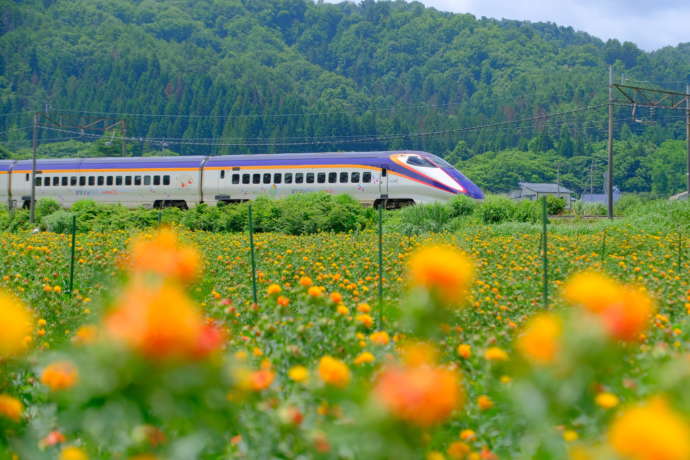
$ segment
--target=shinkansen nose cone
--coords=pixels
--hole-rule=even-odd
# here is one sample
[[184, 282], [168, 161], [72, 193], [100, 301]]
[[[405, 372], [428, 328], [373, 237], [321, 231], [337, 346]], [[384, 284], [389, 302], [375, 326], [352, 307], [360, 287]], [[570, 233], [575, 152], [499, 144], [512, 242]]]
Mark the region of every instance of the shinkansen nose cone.
[[444, 168], [444, 171], [449, 175], [457, 182], [461, 185], [463, 190], [466, 195], [474, 199], [482, 200], [485, 197], [481, 189], [466, 177], [455, 168]]

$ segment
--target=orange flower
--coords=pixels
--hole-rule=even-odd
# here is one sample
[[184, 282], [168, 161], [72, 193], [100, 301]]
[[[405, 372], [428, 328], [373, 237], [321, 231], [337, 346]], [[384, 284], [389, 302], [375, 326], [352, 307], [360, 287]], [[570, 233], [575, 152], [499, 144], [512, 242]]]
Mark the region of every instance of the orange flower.
[[685, 419], [669, 407], [665, 399], [657, 397], [639, 405], [628, 409], [621, 413], [613, 422], [608, 433], [609, 442], [618, 455], [623, 457], [638, 460], [687, 460], [690, 456], [690, 427]]
[[330, 385], [341, 387], [346, 387], [350, 380], [350, 372], [346, 364], [343, 362], [330, 356], [323, 356], [320, 361], [318, 370], [321, 380]]
[[78, 379], [78, 373], [76, 367], [71, 362], [63, 361], [59, 361], [49, 365], [42, 371], [40, 379], [43, 384], [47, 386], [53, 391], [68, 389], [75, 385]]
[[198, 251], [192, 247], [180, 244], [177, 234], [173, 229], [163, 228], [150, 238], [141, 236], [132, 242], [130, 254], [130, 265], [133, 272], [138, 273], [155, 273], [165, 277], [169, 277], [184, 282], [192, 282], [198, 277], [201, 271], [201, 261]]
[[403, 363], [410, 367], [435, 364], [437, 360], [438, 350], [431, 344], [423, 342], [409, 342], [400, 347], [400, 353]]
[[471, 346], [467, 344], [460, 344], [462, 345], [458, 345], [457, 350], [458, 355], [465, 359], [469, 359], [471, 356]]
[[372, 342], [373, 343], [379, 345], [387, 345], [391, 339], [386, 331], [378, 331], [373, 333], [369, 337]]
[[622, 292], [620, 300], [607, 308], [601, 313], [602, 319], [607, 329], [611, 336], [617, 339], [625, 341], [633, 341], [638, 339], [640, 335], [645, 329], [655, 309], [653, 301], [644, 291], [631, 287], [629, 287]]
[[371, 308], [369, 304], [365, 303], [359, 303], [356, 309], [360, 313], [369, 313], [371, 312]]
[[252, 372], [250, 376], [250, 386], [252, 390], [256, 391], [260, 391], [269, 387], [273, 382], [275, 378], [275, 373], [268, 369], [263, 369], [256, 371]]
[[419, 249], [410, 257], [408, 267], [411, 285], [425, 288], [438, 295], [440, 300], [454, 305], [461, 303], [465, 298], [474, 277], [474, 268], [472, 262], [462, 251], [450, 246], [432, 246]]
[[492, 408], [494, 404], [490, 397], [486, 395], [480, 395], [477, 400], [477, 404], [481, 411], [482, 410], [488, 410]]
[[341, 294], [337, 292], [332, 292], [330, 295], [330, 299], [333, 303], [338, 304], [339, 304], [342, 302], [343, 298]]
[[155, 360], [189, 358], [197, 356], [200, 344], [204, 339], [204, 321], [199, 310], [178, 285], [167, 283], [160, 286], [151, 288], [140, 285], [135, 285], [125, 292], [114, 311], [109, 314], [105, 320], [107, 330], [113, 338], [125, 344], [142, 355]]
[[450, 444], [447, 450], [449, 457], [454, 460], [460, 460], [465, 459], [471, 450], [469, 446], [463, 442], [457, 441]]
[[17, 399], [11, 396], [4, 394], [0, 394], [0, 415], [13, 421], [16, 422], [20, 420], [23, 413], [23, 406], [21, 402]]
[[25, 307], [23, 303], [13, 296], [0, 291], [0, 360], [17, 355], [25, 349], [26, 343], [25, 339], [30, 336], [32, 329], [32, 316], [29, 310]]
[[300, 277], [299, 284], [304, 287], [308, 287], [312, 286], [313, 282], [311, 278], [307, 276]]
[[84, 325], [79, 328], [72, 339], [74, 343], [83, 345], [91, 343], [96, 339], [98, 332], [97, 326], [91, 325]]
[[277, 304], [282, 307], [286, 307], [289, 305], [290, 301], [288, 297], [284, 296], [279, 296], [277, 299]]
[[267, 289], [267, 293], [268, 295], [272, 295], [280, 293], [282, 289], [281, 288], [279, 285], [275, 284], [270, 284]]
[[553, 362], [560, 347], [559, 341], [562, 333], [562, 328], [560, 320], [556, 315], [549, 313], [544, 313], [536, 316], [530, 320], [522, 334], [518, 337], [516, 347], [526, 359], [537, 364], [548, 364]]
[[316, 298], [321, 296], [322, 294], [322, 289], [319, 287], [315, 286], [311, 286], [308, 290], [308, 295], [311, 297]]
[[374, 390], [374, 396], [394, 417], [412, 424], [424, 427], [428, 427], [446, 420], [462, 403], [464, 397], [460, 387], [460, 379], [456, 372], [448, 369], [427, 365], [418, 366], [390, 366], [384, 369], [378, 378]]
[[366, 314], [360, 314], [356, 316], [355, 320], [360, 323], [367, 328], [369, 328], [373, 326], [374, 321], [372, 317], [370, 315]]

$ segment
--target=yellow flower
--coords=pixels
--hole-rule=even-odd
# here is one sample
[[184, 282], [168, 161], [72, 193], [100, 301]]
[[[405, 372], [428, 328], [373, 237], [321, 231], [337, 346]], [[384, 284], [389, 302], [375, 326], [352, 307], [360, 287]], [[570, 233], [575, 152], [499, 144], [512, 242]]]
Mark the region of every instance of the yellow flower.
[[619, 400], [617, 396], [611, 393], [604, 392], [597, 394], [595, 400], [596, 404], [603, 408], [609, 409], [615, 407], [619, 404]]
[[378, 331], [373, 333], [372, 333], [369, 338], [370, 338], [371, 342], [378, 345], [386, 345], [389, 343], [390, 339], [389, 334], [385, 331]]
[[320, 361], [318, 370], [320, 378], [327, 384], [339, 387], [344, 387], [350, 382], [350, 371], [345, 363], [337, 359], [330, 356], [323, 356]]
[[559, 342], [562, 332], [562, 328], [560, 320], [556, 315], [549, 313], [544, 313], [536, 316], [530, 320], [521, 335], [518, 337], [516, 347], [526, 359], [537, 364], [548, 364], [553, 362], [560, 347]]
[[369, 352], [364, 352], [360, 353], [356, 358], [355, 357], [354, 364], [359, 365], [370, 363], [375, 361], [375, 359], [374, 355]]
[[303, 366], [297, 366], [291, 367], [288, 372], [288, 377], [292, 380], [296, 382], [305, 382], [309, 377], [309, 372], [307, 368]]
[[1, 415], [15, 422], [19, 421], [22, 415], [23, 411], [23, 406], [21, 402], [17, 399], [11, 396], [4, 394], [0, 394], [0, 415]]
[[465, 359], [467, 359], [471, 357], [471, 346], [467, 344], [462, 344], [458, 345], [457, 350], [458, 355]]
[[593, 313], [599, 313], [618, 300], [621, 292], [621, 286], [615, 281], [602, 274], [588, 271], [576, 274], [565, 284], [562, 294], [565, 300], [572, 304], [581, 306]]
[[65, 361], [59, 361], [46, 366], [40, 376], [41, 383], [49, 387], [52, 391], [56, 391], [70, 388], [75, 385], [78, 379], [78, 373], [76, 367], [71, 362]]
[[369, 304], [365, 303], [359, 303], [357, 307], [357, 311], [361, 313], [369, 313], [371, 312], [371, 308]]
[[687, 460], [690, 456], [690, 427], [685, 419], [668, 406], [667, 402], [660, 396], [624, 411], [613, 421], [608, 433], [609, 441], [616, 453], [623, 457], [638, 460]]
[[461, 439], [465, 441], [475, 439], [476, 435], [474, 431], [470, 429], [465, 429], [461, 431], [460, 435], [459, 435]]
[[349, 309], [344, 305], [338, 305], [337, 310], [336, 308], [337, 314], [344, 316], [349, 314]]
[[84, 450], [78, 447], [73, 446], [69, 446], [62, 449], [59, 456], [59, 460], [88, 460], [88, 457]]
[[477, 401], [478, 407], [482, 410], [488, 410], [492, 408], [494, 404], [490, 397], [486, 395], [482, 395], [478, 397]]
[[491, 361], [508, 361], [508, 356], [506, 352], [500, 348], [496, 347], [490, 347], [485, 351], [484, 356], [485, 359]]
[[400, 347], [400, 354], [403, 362], [408, 366], [412, 367], [430, 364], [435, 364], [437, 360], [438, 352], [437, 348], [430, 344], [425, 342], [410, 342]]
[[277, 294], [281, 292], [281, 288], [279, 285], [275, 284], [270, 284], [267, 289], [267, 293], [268, 295], [272, 295]]
[[437, 451], [432, 451], [428, 453], [426, 457], [426, 460], [445, 460], [445, 458], [443, 454]]
[[579, 437], [578, 433], [576, 431], [572, 430], [565, 430], [563, 433], [563, 439], [567, 442], [572, 442], [576, 441]]
[[465, 253], [451, 246], [430, 246], [419, 249], [411, 256], [408, 266], [410, 281], [413, 286], [426, 288], [436, 294], [441, 301], [455, 305], [461, 303], [465, 298], [474, 277], [474, 268], [472, 263]]
[[4, 359], [18, 354], [25, 349], [25, 337], [30, 336], [32, 329], [32, 316], [29, 310], [19, 300], [12, 296], [0, 291], [0, 359]]

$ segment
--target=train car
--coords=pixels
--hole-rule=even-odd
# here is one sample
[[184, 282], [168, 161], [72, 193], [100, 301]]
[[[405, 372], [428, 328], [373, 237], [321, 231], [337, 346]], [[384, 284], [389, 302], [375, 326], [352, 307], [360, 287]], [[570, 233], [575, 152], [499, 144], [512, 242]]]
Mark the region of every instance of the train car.
[[11, 177], [10, 172], [12, 167], [15, 162], [10, 160], [0, 160], [0, 203], [5, 204], [10, 208], [14, 206], [10, 192], [10, 179]]
[[[401, 151], [397, 152], [362, 152], [247, 155], [122, 158], [52, 159], [37, 161], [36, 198], [52, 197], [67, 208], [77, 201], [87, 199], [102, 203], [117, 203], [130, 207], [190, 207], [202, 203], [214, 204], [248, 201], [263, 195], [283, 197], [293, 194], [322, 191], [333, 194], [349, 194], [365, 205], [395, 208], [411, 204], [444, 201], [457, 194], [464, 194], [476, 199], [484, 198], [481, 190], [447, 162], [426, 152]], [[0, 186], [5, 194], [0, 196], [9, 203], [29, 207], [31, 191], [31, 161], [0, 162]]]

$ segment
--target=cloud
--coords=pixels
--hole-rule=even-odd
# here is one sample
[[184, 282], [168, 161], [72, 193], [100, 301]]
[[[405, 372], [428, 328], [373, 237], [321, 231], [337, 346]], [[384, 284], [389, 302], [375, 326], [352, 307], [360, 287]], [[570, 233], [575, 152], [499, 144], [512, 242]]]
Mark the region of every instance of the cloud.
[[604, 40], [615, 38], [621, 41], [631, 41], [647, 51], [670, 45], [674, 46], [682, 42], [690, 41], [690, 2], [685, 0], [512, 0], [420, 0], [425, 4], [444, 11], [460, 12], [495, 18], [553, 22], [559, 25], [572, 27], [589, 33]]

